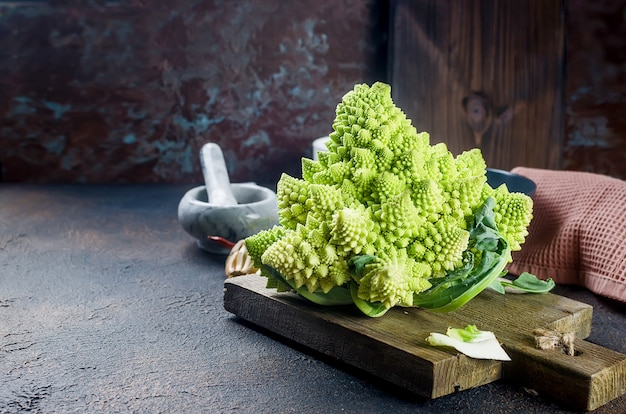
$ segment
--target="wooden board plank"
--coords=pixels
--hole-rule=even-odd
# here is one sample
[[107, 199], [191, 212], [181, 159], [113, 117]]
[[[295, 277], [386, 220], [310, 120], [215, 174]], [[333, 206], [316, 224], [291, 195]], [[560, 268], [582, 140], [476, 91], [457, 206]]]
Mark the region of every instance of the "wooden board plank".
[[558, 0], [493, 1], [489, 0], [393, 0], [391, 4], [389, 73], [394, 100], [419, 130], [429, 132], [433, 143], [445, 142], [454, 154], [476, 147], [481, 148], [489, 167], [508, 170], [520, 165], [539, 168], [559, 168], [561, 163], [563, 119], [564, 51], [563, 2]]
[[[265, 287], [265, 278], [255, 275], [248, 275], [225, 280], [224, 306], [227, 311], [290, 340], [372, 374], [427, 398], [435, 398], [478, 386], [506, 377], [565, 402], [579, 409], [594, 409], [626, 392], [626, 356], [581, 340], [590, 334], [593, 308], [586, 304], [556, 295], [502, 295], [486, 290], [458, 311], [440, 314], [416, 308], [391, 310], [382, 318], [368, 318], [351, 306], [324, 307], [313, 304], [291, 293], [278, 293]], [[494, 331], [514, 361], [503, 363], [496, 361], [471, 359], [451, 349], [431, 346], [424, 341], [430, 332], [445, 332], [448, 326], [463, 327], [468, 324], [475, 324], [481, 329]], [[544, 351], [535, 349], [532, 331], [539, 327], [577, 333], [578, 356], [568, 356], [558, 351]]]

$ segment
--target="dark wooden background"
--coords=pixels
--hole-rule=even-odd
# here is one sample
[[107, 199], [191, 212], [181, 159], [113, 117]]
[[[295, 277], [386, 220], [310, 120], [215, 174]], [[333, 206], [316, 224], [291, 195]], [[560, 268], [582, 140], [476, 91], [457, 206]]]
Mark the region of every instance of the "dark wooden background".
[[494, 0], [396, 0], [392, 4], [390, 77], [395, 89], [395, 99], [420, 129], [430, 131], [434, 142], [446, 142], [455, 153], [474, 147], [482, 149], [489, 166], [508, 170], [516, 166], [589, 171], [626, 179], [626, 3], [622, 0], [532, 0], [518, 1]]
[[520, 1], [468, 0], [400, 0], [394, 2], [391, 59], [390, 66], [396, 101], [414, 122], [419, 130], [430, 131], [432, 142], [445, 142], [454, 154], [480, 146], [489, 166], [508, 170], [519, 165], [543, 168], [559, 168], [561, 164], [564, 72], [564, 35], [562, 2], [558, 0]]
[[300, 0], [184, 1], [165, 0], [145, 1], [54, 0], [48, 1], [0, 2], [0, 182], [163, 182], [202, 183], [198, 151], [203, 142], [214, 141], [223, 147], [232, 180], [273, 184], [282, 170], [298, 175], [301, 157], [310, 155], [310, 141], [329, 132], [336, 104], [356, 82], [392, 81], [394, 98], [420, 129], [430, 131], [434, 141], [446, 141], [455, 153], [472, 146], [481, 146], [491, 167], [508, 169], [517, 165], [590, 171], [626, 179], [626, 3], [622, 0]]

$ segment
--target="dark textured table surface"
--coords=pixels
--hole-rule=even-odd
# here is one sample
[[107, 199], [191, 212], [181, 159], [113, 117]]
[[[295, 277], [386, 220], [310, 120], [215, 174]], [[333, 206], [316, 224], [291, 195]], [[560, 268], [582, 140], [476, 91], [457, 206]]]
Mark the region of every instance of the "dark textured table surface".
[[[569, 413], [566, 408], [503, 380], [434, 400], [421, 399], [283, 341], [229, 314], [223, 307], [224, 257], [202, 252], [179, 226], [176, 213], [178, 201], [190, 186], [172, 185], [133, 186], [59, 185], [51, 186], [0, 184], [0, 412], [125, 412], [386, 413]], [[588, 340], [626, 354], [626, 311], [624, 306], [596, 296], [584, 289], [559, 286], [555, 292], [594, 305], [593, 330]], [[626, 398], [622, 396], [598, 409], [597, 413], [626, 413]]]

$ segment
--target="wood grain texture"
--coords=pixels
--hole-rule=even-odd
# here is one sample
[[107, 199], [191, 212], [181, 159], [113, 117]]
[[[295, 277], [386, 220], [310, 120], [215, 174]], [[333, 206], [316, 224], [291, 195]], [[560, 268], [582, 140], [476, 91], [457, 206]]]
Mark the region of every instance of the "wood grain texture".
[[[226, 310], [275, 333], [425, 397], [435, 398], [495, 381], [504, 376], [559, 400], [577, 409], [593, 410], [626, 393], [626, 355], [583, 341], [591, 332], [592, 306], [554, 294], [538, 295], [502, 295], [486, 290], [458, 311], [441, 314], [414, 308], [392, 309], [382, 318], [367, 318], [352, 307], [319, 307], [289, 293], [279, 293], [265, 288], [265, 279], [256, 275], [228, 279], [225, 283], [224, 305]], [[463, 327], [473, 323], [481, 329], [493, 331], [514, 360], [510, 363], [472, 359], [449, 349], [429, 346], [424, 339], [432, 332], [444, 332], [449, 327]], [[578, 356], [568, 356], [557, 350], [547, 351], [536, 349], [532, 331], [539, 327], [577, 333]]]
[[568, 356], [558, 350], [549, 351], [534, 349], [529, 342], [525, 346], [517, 344], [507, 347], [512, 359], [511, 364], [503, 364], [503, 376], [527, 387], [542, 392], [548, 391], [555, 399], [563, 402], [568, 406], [581, 410], [595, 410], [610, 401], [626, 393], [626, 355], [599, 346], [593, 343], [577, 340], [574, 345], [579, 356]]
[[[264, 288], [266, 279], [256, 276], [243, 276], [225, 281], [224, 305], [226, 310], [292, 340], [423, 396], [434, 398], [494, 381], [500, 378], [501, 368], [499, 363], [492, 361], [476, 361], [461, 355], [454, 355], [440, 348], [428, 346], [424, 340], [429, 332], [437, 331], [455, 320], [448, 315], [441, 315], [441, 318], [431, 319], [415, 312], [392, 312], [385, 318], [365, 318], [353, 307], [321, 308], [290, 294], [279, 294]], [[420, 325], [414, 329], [404, 329], [416, 323]]]
[[563, 13], [561, 1], [555, 0], [494, 1], [478, 0], [465, 1], [451, 0], [395, 0], [391, 8], [390, 73], [394, 99], [420, 131], [429, 131], [432, 142], [445, 142], [454, 154], [475, 147], [481, 148], [489, 167], [507, 169], [520, 165], [547, 168], [559, 168], [561, 156], [563, 63]]

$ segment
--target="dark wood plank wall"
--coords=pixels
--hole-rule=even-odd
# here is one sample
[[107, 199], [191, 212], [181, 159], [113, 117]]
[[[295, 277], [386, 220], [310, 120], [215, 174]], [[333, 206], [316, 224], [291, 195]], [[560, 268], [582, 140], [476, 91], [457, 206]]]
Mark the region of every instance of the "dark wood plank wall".
[[393, 3], [390, 70], [396, 101], [413, 121], [419, 130], [430, 132], [432, 142], [445, 142], [454, 154], [475, 147], [482, 148], [488, 166], [507, 170], [519, 165], [547, 168], [559, 168], [561, 164], [563, 61], [564, 50], [562, 5], [560, 0], [501, 1], [487, 0], [399, 0]]
[[391, 3], [391, 56], [389, 68], [396, 100], [420, 130], [430, 131], [433, 142], [445, 142], [455, 154], [475, 146], [481, 148], [490, 167], [506, 169], [521, 165], [529, 167], [589, 171], [626, 179], [626, 3], [622, 0], [526, 0], [518, 1], [496, 0], [396, 0]]

